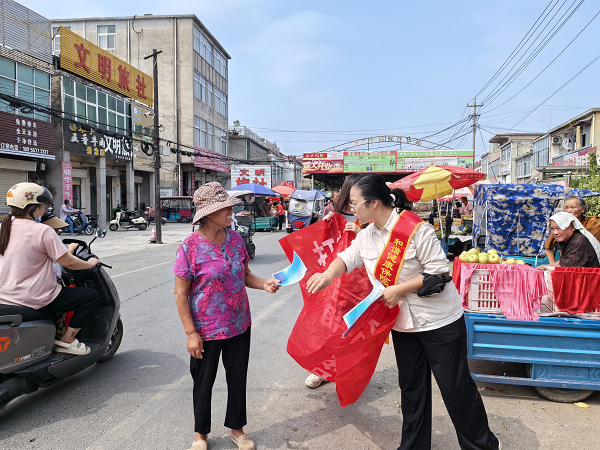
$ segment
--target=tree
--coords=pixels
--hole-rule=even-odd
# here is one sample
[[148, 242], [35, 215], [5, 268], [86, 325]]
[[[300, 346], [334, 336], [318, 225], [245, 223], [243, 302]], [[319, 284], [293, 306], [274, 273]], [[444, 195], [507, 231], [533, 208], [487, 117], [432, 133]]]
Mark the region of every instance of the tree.
[[[571, 179], [570, 187], [585, 189], [593, 191], [600, 191], [600, 175], [598, 171], [598, 165], [597, 156], [594, 152], [589, 154], [590, 162], [590, 169], [589, 176], [580, 176]], [[590, 209], [588, 215], [600, 216], [600, 196], [590, 197], [585, 200], [590, 204]]]

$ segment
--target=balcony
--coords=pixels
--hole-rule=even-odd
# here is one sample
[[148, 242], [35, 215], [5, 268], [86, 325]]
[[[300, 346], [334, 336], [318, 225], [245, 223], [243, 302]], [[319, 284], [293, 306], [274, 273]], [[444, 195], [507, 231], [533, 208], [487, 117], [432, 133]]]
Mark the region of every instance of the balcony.
[[248, 128], [244, 126], [228, 126], [229, 137], [242, 137], [250, 139], [270, 150], [275, 150], [279, 151], [277, 144], [271, 142], [266, 139], [261, 137]]

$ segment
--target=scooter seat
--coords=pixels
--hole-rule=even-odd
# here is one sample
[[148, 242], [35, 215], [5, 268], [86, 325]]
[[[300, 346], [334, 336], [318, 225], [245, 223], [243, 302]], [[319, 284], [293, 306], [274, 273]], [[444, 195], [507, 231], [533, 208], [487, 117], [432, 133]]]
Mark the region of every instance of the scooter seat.
[[0, 316], [9, 315], [21, 315], [22, 321], [45, 320], [53, 320], [55, 315], [51, 313], [33, 309], [28, 307], [11, 305], [0, 304]]

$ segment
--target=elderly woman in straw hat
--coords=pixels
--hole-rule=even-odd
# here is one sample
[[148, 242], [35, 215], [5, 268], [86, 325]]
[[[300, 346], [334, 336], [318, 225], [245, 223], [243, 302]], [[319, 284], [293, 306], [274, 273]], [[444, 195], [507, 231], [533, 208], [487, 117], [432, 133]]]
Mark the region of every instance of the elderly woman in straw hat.
[[178, 249], [174, 268], [175, 280], [175, 297], [179, 314], [187, 337], [187, 348], [190, 355], [190, 369], [193, 380], [193, 396], [196, 439], [190, 450], [205, 450], [211, 426], [211, 396], [221, 354], [226, 373], [228, 392], [227, 410], [224, 425], [232, 430], [230, 436], [241, 450], [254, 450], [254, 444], [242, 429], [246, 424], [246, 384], [250, 344], [251, 318], [246, 287], [275, 293], [279, 287], [276, 279], [262, 279], [252, 273], [248, 266], [249, 258], [242, 239], [237, 233], [229, 228], [232, 222], [233, 206], [240, 204], [240, 200], [229, 196], [219, 183], [213, 182], [202, 186], [193, 194], [196, 211], [193, 223], [199, 226], [198, 230], [187, 237]]

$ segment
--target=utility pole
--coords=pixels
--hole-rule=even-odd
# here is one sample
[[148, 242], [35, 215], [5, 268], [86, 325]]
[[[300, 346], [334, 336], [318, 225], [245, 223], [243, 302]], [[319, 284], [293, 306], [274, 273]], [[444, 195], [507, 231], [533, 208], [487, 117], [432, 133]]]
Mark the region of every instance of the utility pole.
[[466, 105], [469, 107], [473, 107], [473, 116], [472, 114], [473, 120], [472, 139], [473, 157], [475, 157], [476, 134], [476, 127], [477, 129], [476, 121], [478, 116], [476, 112], [476, 110], [477, 106], [483, 107], [483, 104], [477, 105], [476, 101], [476, 99], [474, 99], [474, 101], [473, 105]]
[[152, 58], [153, 64], [153, 79], [154, 123], [154, 136], [153, 145], [155, 172], [155, 205], [156, 237], [156, 244], [162, 244], [161, 216], [160, 205], [160, 158], [159, 119], [158, 85], [157, 55], [163, 52], [153, 49], [153, 54], [144, 57], [144, 59]]

